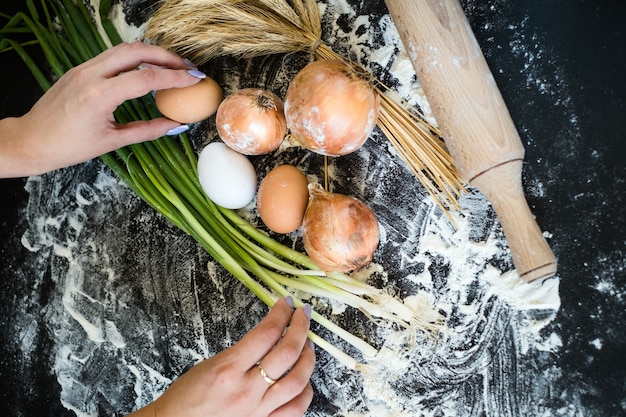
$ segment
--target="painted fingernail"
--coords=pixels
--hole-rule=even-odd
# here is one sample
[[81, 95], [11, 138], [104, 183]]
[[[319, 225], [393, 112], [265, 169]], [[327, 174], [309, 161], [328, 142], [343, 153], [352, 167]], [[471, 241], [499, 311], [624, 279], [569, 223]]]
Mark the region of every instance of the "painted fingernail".
[[188, 59], [186, 58], [183, 59], [183, 60], [185, 64], [186, 65], [190, 68], [193, 69], [197, 69], [197, 66]]
[[206, 78], [206, 74], [196, 69], [191, 69], [187, 71], [188, 74], [192, 76], [197, 78], [202, 79]]
[[183, 124], [169, 130], [166, 134], [166, 135], [171, 136], [175, 136], [188, 130], [189, 128], [189, 126], [185, 124]]
[[307, 339], [307, 344], [310, 348], [311, 350], [315, 351], [315, 347], [314, 343], [310, 340]]
[[289, 296], [288, 295], [285, 299], [286, 303], [290, 306], [289, 307], [293, 308], [294, 304], [294, 302], [293, 297]]
[[305, 314], [309, 319], [311, 318], [312, 310], [311, 305], [307, 304], [306, 303], [303, 307], [303, 310]]

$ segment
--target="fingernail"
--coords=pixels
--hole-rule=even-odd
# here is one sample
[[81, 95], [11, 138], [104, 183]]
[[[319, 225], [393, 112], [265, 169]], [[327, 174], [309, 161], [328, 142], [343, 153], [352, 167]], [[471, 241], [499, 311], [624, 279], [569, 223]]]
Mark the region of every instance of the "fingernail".
[[180, 125], [169, 130], [166, 134], [166, 135], [171, 136], [175, 136], [188, 130], [189, 128], [189, 126], [185, 124], [181, 125]]
[[191, 69], [187, 71], [188, 74], [192, 76], [197, 78], [202, 79], [206, 78], [206, 74], [196, 69]]
[[185, 64], [186, 65], [190, 68], [193, 69], [197, 69], [197, 66], [188, 59], [186, 58], [183, 59], [183, 60]]
[[307, 343], [311, 350], [315, 351], [315, 347], [314, 343], [310, 340], [307, 339]]
[[292, 297], [291, 296], [287, 296], [285, 299], [286, 302], [292, 309], [294, 305], [294, 301]]
[[303, 307], [303, 310], [305, 314], [309, 319], [311, 318], [312, 310], [311, 305], [307, 304], [306, 303]]

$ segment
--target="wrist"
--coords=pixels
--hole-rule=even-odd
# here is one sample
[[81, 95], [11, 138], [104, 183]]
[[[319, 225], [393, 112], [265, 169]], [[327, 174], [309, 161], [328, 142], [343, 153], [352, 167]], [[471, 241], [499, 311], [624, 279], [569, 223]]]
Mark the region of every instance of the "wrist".
[[9, 178], [22, 177], [37, 174], [40, 167], [35, 166], [31, 156], [33, 150], [29, 150], [26, 138], [28, 137], [27, 123], [26, 116], [21, 117], [9, 117], [0, 120], [0, 178]]

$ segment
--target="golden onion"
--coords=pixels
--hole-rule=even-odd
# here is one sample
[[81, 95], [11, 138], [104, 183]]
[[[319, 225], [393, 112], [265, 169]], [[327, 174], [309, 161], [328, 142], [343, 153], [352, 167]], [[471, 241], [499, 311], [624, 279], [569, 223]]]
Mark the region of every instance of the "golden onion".
[[226, 97], [218, 107], [216, 117], [216, 125], [219, 136], [231, 149], [246, 155], [258, 155], [272, 152], [279, 147], [286, 135], [287, 129], [284, 113], [284, 105], [282, 100], [275, 94], [268, 90], [256, 88], [247, 88], [234, 92]]
[[285, 98], [285, 115], [292, 139], [303, 147], [320, 154], [331, 156], [342, 156], [357, 150], [364, 144], [376, 125], [380, 106], [380, 97], [368, 81], [364, 79], [348, 64], [340, 60], [319, 60], [309, 64], [299, 71], [290, 83]]
[[361, 269], [369, 265], [379, 242], [379, 229], [377, 217], [371, 209], [364, 203], [356, 198], [341, 194], [328, 192], [317, 183], [311, 183], [309, 187], [310, 198], [302, 226], [303, 241], [305, 250], [309, 257], [323, 270], [327, 272], [349, 272]]

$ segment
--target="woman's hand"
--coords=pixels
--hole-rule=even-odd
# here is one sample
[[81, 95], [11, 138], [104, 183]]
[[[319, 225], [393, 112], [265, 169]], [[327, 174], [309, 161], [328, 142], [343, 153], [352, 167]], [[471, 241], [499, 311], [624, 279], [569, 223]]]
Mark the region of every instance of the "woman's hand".
[[121, 44], [107, 50], [96, 57], [70, 70], [49, 89], [25, 116], [0, 120], [0, 177], [13, 177], [39, 174], [88, 160], [129, 144], [154, 139], [163, 135], [181, 124], [165, 118], [121, 124], [116, 123], [112, 112], [126, 100], [142, 96], [154, 90], [193, 85], [204, 76], [179, 56], [159, 47], [138, 42]]
[[310, 306], [293, 310], [290, 299], [278, 301], [267, 316], [239, 342], [230, 348], [196, 365], [176, 380], [160, 398], [132, 415], [132, 417], [146, 416], [155, 417], [203, 417], [210, 416], [231, 417], [302, 416], [312, 400], [313, 392], [309, 380], [314, 368], [315, 356], [312, 346], [307, 343], [310, 313]]

